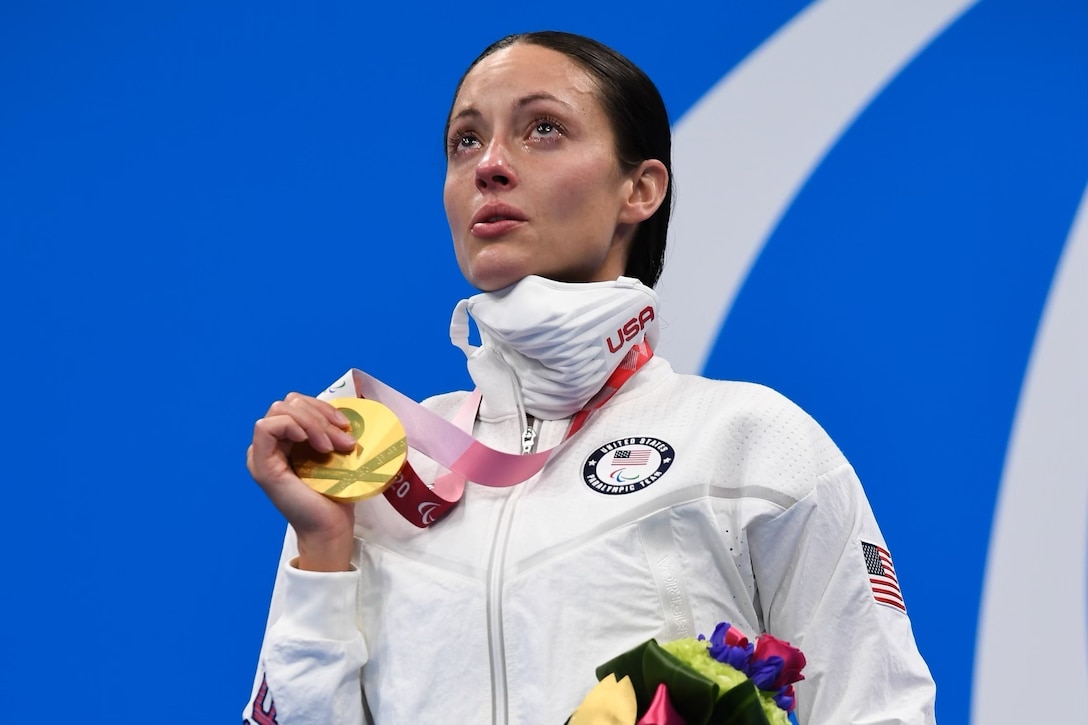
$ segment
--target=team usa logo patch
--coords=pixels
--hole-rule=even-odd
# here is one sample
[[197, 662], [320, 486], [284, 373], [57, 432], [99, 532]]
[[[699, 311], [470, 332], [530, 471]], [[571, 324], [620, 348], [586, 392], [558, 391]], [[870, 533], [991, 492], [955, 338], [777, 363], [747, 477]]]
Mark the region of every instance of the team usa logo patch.
[[667, 443], [652, 437], [634, 437], [613, 441], [595, 450], [586, 461], [583, 467], [583, 477], [586, 484], [595, 491], [610, 495], [619, 495], [640, 491], [658, 480], [671, 466], [675, 456], [674, 449]]

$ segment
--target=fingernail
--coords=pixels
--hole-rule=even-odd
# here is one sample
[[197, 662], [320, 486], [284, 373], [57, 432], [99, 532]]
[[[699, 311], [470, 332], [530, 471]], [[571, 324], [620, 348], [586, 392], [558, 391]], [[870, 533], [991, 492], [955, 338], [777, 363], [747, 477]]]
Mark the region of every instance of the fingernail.
[[356, 444], [356, 439], [349, 433], [345, 431], [334, 431], [335, 434], [339, 440], [341, 442], [346, 445], [352, 445], [352, 446]]
[[345, 426], [349, 425], [349, 421], [345, 415], [341, 411], [337, 409], [334, 415], [334, 422], [341, 426]]

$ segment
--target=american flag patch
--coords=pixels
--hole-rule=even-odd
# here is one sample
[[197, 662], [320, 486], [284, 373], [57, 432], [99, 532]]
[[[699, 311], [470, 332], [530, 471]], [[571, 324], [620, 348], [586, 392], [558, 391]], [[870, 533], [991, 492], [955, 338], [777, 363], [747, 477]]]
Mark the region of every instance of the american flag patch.
[[646, 465], [649, 461], [650, 453], [648, 449], [635, 450], [627, 449], [618, 450], [613, 453], [612, 465], [617, 466], [623, 465], [636, 466]]
[[890, 554], [886, 549], [871, 543], [862, 541], [862, 547], [871, 586], [875, 598], [877, 602], [896, 608], [905, 613], [906, 609]]

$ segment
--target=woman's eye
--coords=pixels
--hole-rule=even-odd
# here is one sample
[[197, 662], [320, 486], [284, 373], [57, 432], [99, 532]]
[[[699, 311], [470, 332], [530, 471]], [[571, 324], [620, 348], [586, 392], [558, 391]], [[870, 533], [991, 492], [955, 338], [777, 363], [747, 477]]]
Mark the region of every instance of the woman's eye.
[[455, 133], [450, 135], [448, 142], [448, 147], [451, 153], [454, 153], [463, 150], [474, 148], [479, 145], [479, 141], [477, 137], [470, 133]]
[[535, 138], [550, 138], [563, 135], [563, 128], [555, 121], [547, 119], [542, 119], [535, 122], [532, 131], [531, 136]]

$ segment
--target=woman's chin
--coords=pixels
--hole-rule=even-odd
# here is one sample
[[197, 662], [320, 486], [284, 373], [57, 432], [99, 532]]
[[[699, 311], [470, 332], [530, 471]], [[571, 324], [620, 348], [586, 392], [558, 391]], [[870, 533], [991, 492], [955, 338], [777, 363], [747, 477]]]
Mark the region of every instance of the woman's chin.
[[490, 292], [502, 289], [514, 284], [530, 274], [536, 273], [522, 265], [500, 264], [474, 264], [465, 274], [467, 281], [482, 292]]

